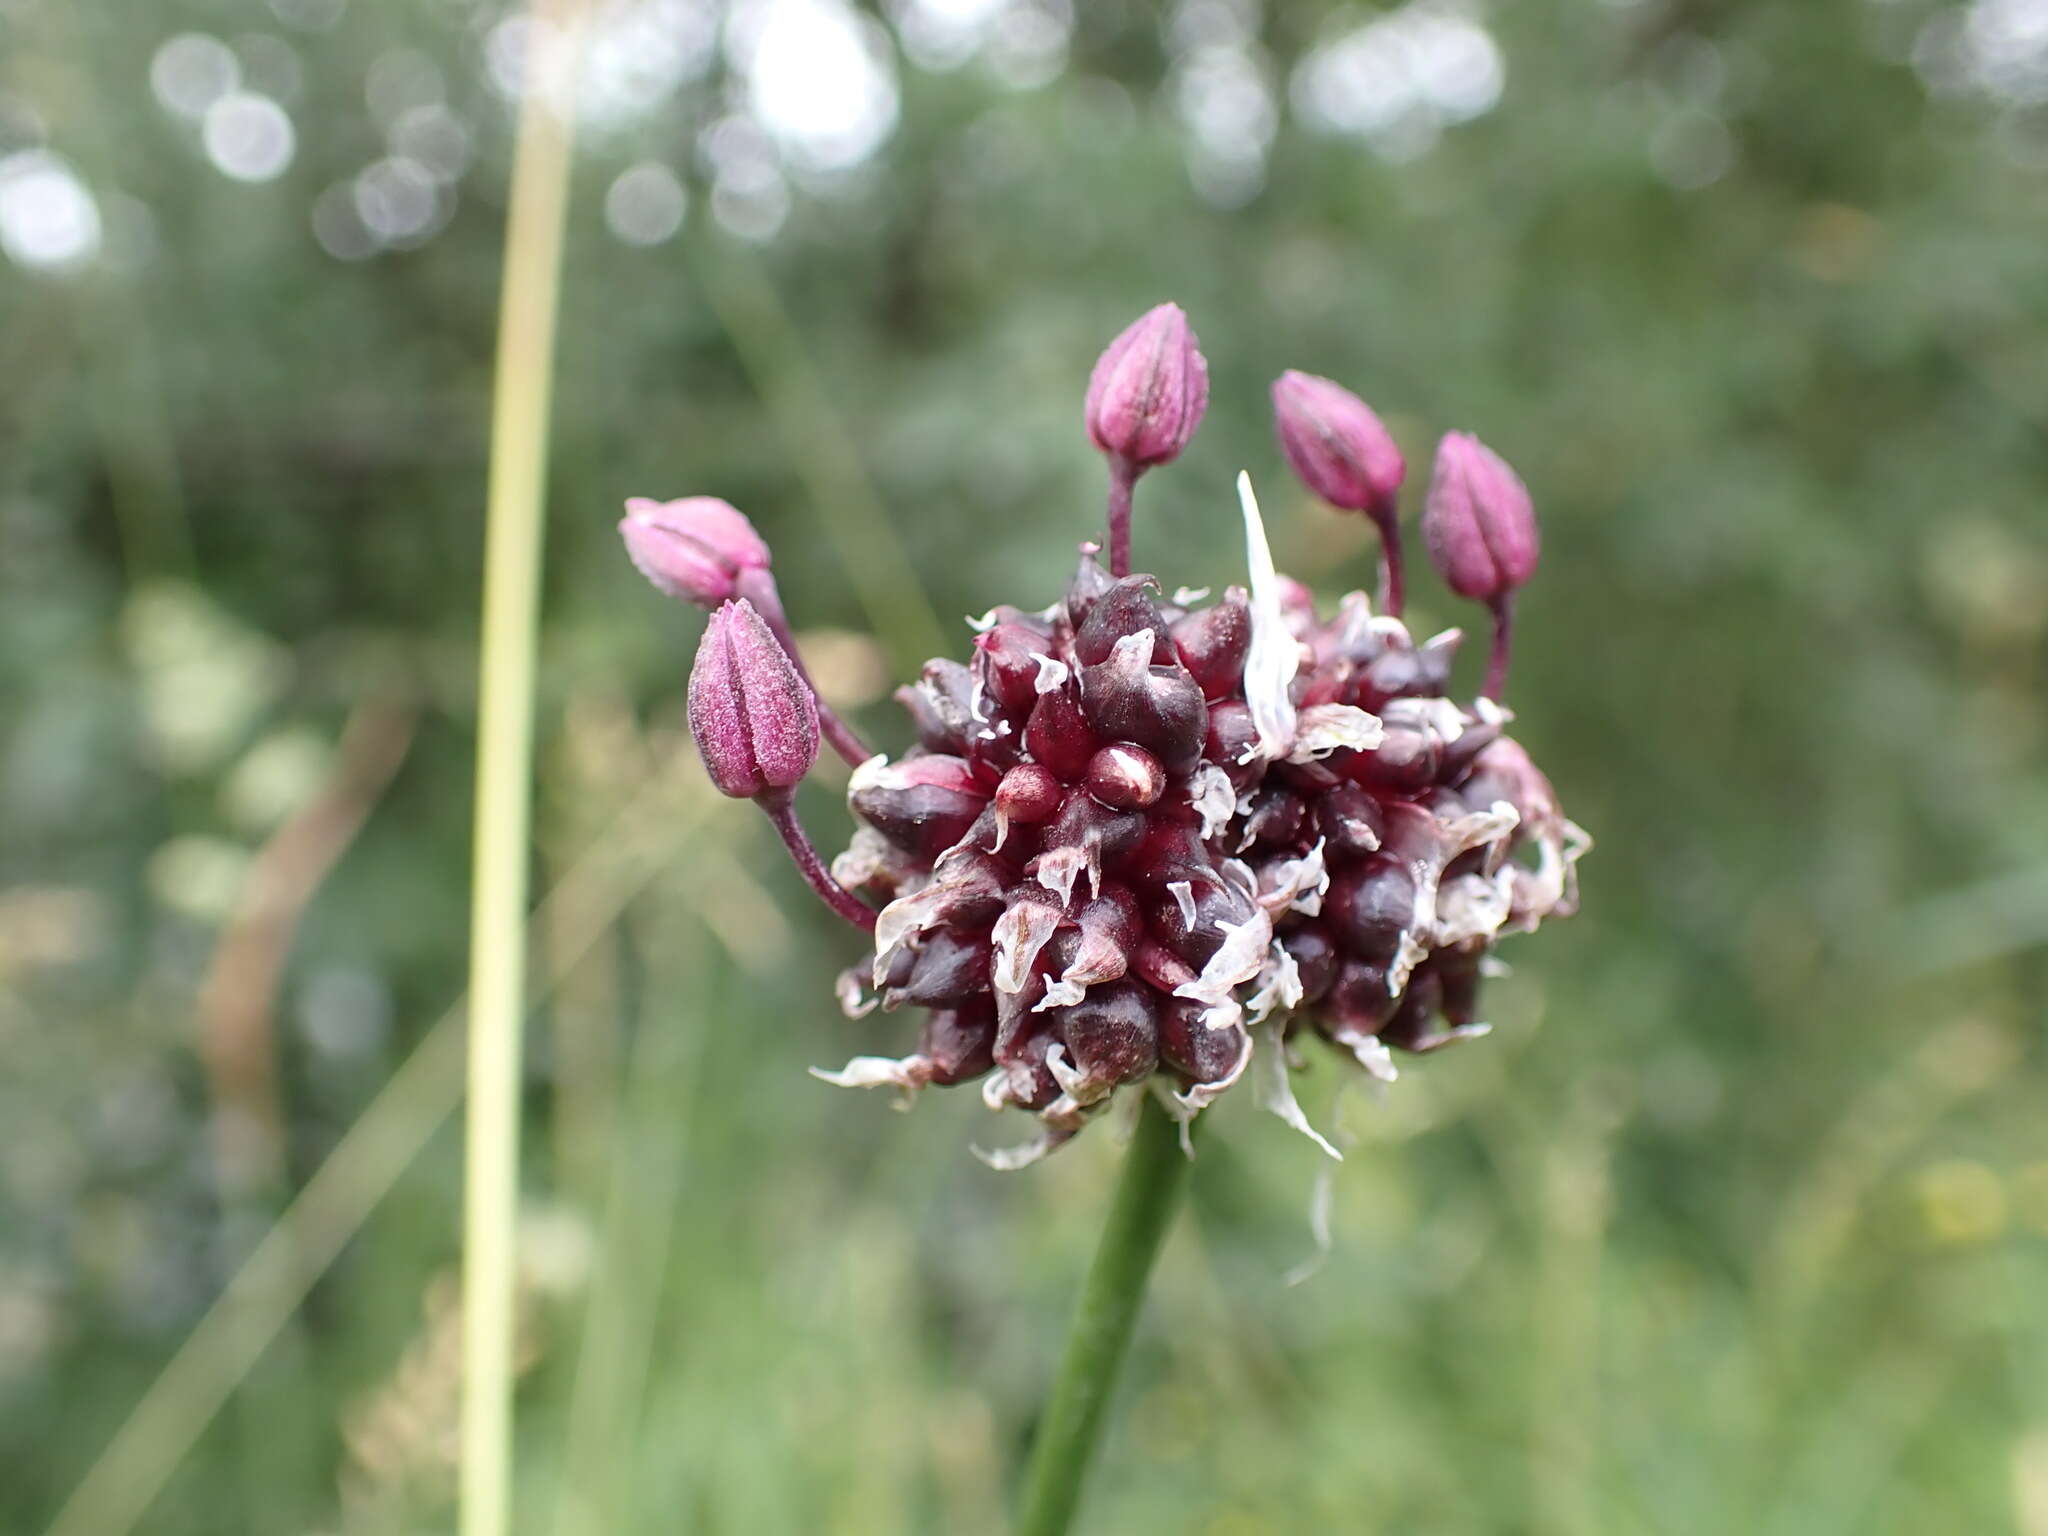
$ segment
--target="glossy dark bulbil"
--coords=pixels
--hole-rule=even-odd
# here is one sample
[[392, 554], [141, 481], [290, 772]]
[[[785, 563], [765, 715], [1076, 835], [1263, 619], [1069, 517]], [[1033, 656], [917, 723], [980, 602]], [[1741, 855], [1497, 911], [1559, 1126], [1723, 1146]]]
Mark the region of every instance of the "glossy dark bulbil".
[[1476, 1022], [1481, 960], [1495, 935], [1569, 909], [1571, 893], [1544, 859], [1511, 857], [1529, 839], [1558, 839], [1563, 824], [1545, 782], [1483, 704], [1467, 711], [1446, 699], [1457, 632], [1420, 644], [1354, 597], [1326, 624], [1298, 594], [1289, 620], [1303, 647], [1293, 706], [1369, 710], [1381, 725], [1378, 745], [1269, 761], [1244, 686], [1253, 608], [1235, 587], [1207, 607], [1165, 602], [1149, 576], [1112, 580], [1087, 551], [1062, 602], [1042, 614], [997, 610], [965, 664], [935, 659], [902, 694], [920, 745], [896, 764], [864, 767], [850, 793], [851, 808], [887, 850], [841, 861], [844, 878], [885, 901], [874, 985], [884, 1008], [931, 1007], [915, 1081], [948, 1084], [990, 1069], [984, 1097], [1037, 1112], [1057, 1138], [1073, 1131], [1120, 1086], [1160, 1074], [1195, 1108], [1243, 1072], [1261, 1019], [1285, 1014], [1385, 1076], [1385, 1049], [1432, 1050]]

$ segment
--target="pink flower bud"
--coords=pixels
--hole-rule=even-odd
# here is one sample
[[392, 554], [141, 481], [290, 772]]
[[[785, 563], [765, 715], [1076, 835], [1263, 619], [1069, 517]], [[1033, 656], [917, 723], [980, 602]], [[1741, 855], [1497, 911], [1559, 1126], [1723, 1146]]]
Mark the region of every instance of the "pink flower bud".
[[1272, 385], [1276, 429], [1282, 451], [1297, 476], [1317, 496], [1339, 509], [1369, 513], [1376, 518], [1392, 516], [1406, 464], [1395, 442], [1376, 414], [1357, 396], [1331, 380], [1290, 370]]
[[1467, 433], [1448, 433], [1440, 443], [1423, 516], [1423, 532], [1434, 564], [1455, 593], [1471, 599], [1492, 602], [1505, 597], [1528, 580], [1538, 564], [1539, 536], [1531, 499], [1523, 483], [1500, 457]]
[[688, 714], [692, 732], [711, 780], [722, 793], [735, 798], [763, 798], [788, 790], [802, 779], [817, 759], [821, 733], [814, 699], [779, 642], [750, 603], [742, 600], [724, 604], [713, 614], [698, 651], [688, 687]]
[[1205, 413], [1208, 395], [1207, 365], [1182, 309], [1168, 302], [1148, 311], [1119, 335], [1100, 356], [1091, 376], [1086, 399], [1085, 418], [1089, 436], [1100, 450], [1139, 468], [1165, 463], [1181, 454]]
[[628, 499], [626, 516], [618, 525], [631, 561], [663, 593], [709, 608], [733, 598], [740, 571], [769, 567], [770, 551], [743, 513], [716, 497], [691, 497], [663, 503], [644, 498]]

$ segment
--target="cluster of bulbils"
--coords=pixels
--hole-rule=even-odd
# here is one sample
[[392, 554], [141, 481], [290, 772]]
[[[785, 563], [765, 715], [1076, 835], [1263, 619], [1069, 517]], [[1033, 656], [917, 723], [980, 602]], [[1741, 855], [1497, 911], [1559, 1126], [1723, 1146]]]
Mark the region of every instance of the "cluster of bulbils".
[[[1134, 322], [1100, 358], [1087, 391], [1086, 426], [1111, 467], [1108, 568], [1089, 544], [1062, 600], [1035, 612], [999, 606], [978, 622], [971, 660], [935, 659], [899, 694], [918, 744], [895, 761], [873, 753], [812, 691], [769, 573], [769, 550], [742, 514], [715, 498], [631, 502], [621, 528], [634, 563], [662, 590], [714, 609], [689, 685], [689, 718], [710, 777], [722, 792], [761, 803], [813, 888], [842, 916], [873, 935], [874, 958], [841, 976], [841, 1002], [851, 1016], [914, 1005], [927, 1010], [914, 1054], [858, 1057], [827, 1081], [915, 1090], [981, 1080], [985, 1102], [1034, 1112], [1038, 1138], [987, 1160], [1018, 1167], [1072, 1136], [1125, 1085], [1149, 1084], [1184, 1124], [1249, 1073], [1260, 1100], [1336, 1155], [1297, 1107], [1287, 1069], [1296, 1038], [1318, 1034], [1381, 1081], [1396, 1076], [1390, 1048], [1420, 1053], [1484, 1031], [1476, 1006], [1495, 940], [1576, 908], [1574, 862], [1589, 844], [1505, 726], [1504, 688], [1512, 597], [1536, 567], [1538, 535], [1528, 493], [1507, 465], [1474, 438], [1453, 432], [1441, 441], [1421, 522], [1432, 561], [1454, 591], [1492, 610], [1493, 647], [1483, 692], [1468, 708], [1448, 697], [1458, 630], [1416, 642], [1405, 625], [1397, 497], [1406, 467], [1391, 435], [1363, 401], [1329, 380], [1288, 372], [1272, 388], [1280, 447], [1297, 476], [1326, 503], [1371, 517], [1382, 537], [1379, 604], [1354, 591], [1324, 620], [1303, 587], [1275, 573], [1249, 480], [1239, 476], [1250, 580], [1214, 601], [1129, 573], [1131, 491], [1144, 471], [1178, 457], [1205, 413], [1208, 369], [1180, 309], [1164, 304]], [[791, 791], [813, 765], [822, 733], [853, 767], [848, 801], [860, 828], [828, 872], [795, 818]]]

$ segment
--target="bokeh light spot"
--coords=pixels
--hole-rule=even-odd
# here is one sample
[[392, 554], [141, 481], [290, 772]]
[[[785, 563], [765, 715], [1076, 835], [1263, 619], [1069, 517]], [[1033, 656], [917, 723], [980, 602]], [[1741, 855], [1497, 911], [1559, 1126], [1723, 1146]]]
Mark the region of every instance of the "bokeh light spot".
[[635, 165], [617, 176], [606, 193], [604, 212], [607, 227], [618, 239], [635, 246], [650, 246], [670, 240], [681, 228], [687, 207], [687, 192], [672, 170], [664, 164], [649, 161]]
[[234, 179], [254, 183], [272, 181], [289, 166], [297, 146], [291, 118], [277, 102], [254, 92], [236, 92], [216, 100], [204, 115], [201, 140], [209, 159], [222, 173]]

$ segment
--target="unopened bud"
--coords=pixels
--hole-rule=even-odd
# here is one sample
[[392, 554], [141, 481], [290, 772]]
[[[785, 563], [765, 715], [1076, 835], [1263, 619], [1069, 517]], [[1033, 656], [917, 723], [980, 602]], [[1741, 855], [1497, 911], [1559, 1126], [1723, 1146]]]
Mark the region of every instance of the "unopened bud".
[[1284, 455], [1297, 476], [1316, 496], [1340, 509], [1367, 513], [1377, 519], [1392, 515], [1405, 472], [1405, 461], [1392, 437], [1376, 414], [1357, 395], [1328, 379], [1290, 370], [1272, 385], [1276, 432]]
[[1170, 302], [1153, 308], [1124, 330], [1101, 355], [1090, 378], [1084, 415], [1091, 440], [1104, 452], [1140, 468], [1165, 463], [1181, 454], [1203, 417], [1208, 399], [1207, 365], [1182, 309]]
[[1538, 528], [1529, 493], [1514, 471], [1497, 455], [1468, 433], [1448, 433], [1440, 444], [1423, 516], [1423, 531], [1434, 565], [1454, 592], [1471, 599], [1494, 603], [1526, 582], [1536, 569], [1539, 551]]
[[663, 593], [709, 608], [734, 597], [740, 572], [750, 569], [766, 570], [770, 563], [770, 550], [744, 515], [723, 500], [712, 497], [690, 497], [664, 503], [645, 498], [631, 498], [619, 527], [630, 560]]
[[698, 649], [688, 688], [688, 715], [692, 732], [710, 778], [721, 792], [734, 798], [757, 798], [795, 786], [813, 766], [819, 749], [820, 729], [814, 698], [778, 641], [751, 604], [742, 600], [723, 605], [713, 615]]

